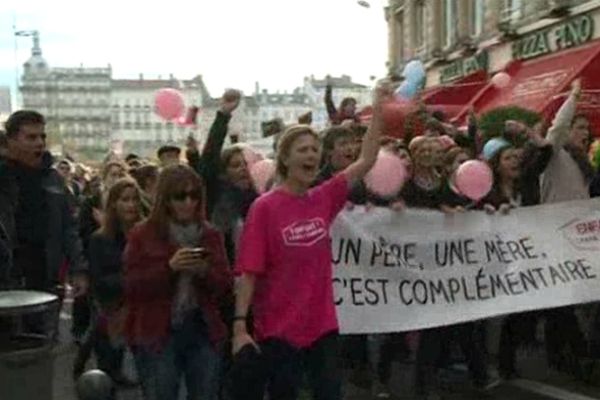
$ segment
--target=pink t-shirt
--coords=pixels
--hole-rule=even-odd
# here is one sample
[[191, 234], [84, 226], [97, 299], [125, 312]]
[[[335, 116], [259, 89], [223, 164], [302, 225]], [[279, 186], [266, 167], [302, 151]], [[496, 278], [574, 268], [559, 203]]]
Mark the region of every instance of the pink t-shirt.
[[280, 189], [274, 190], [256, 200], [248, 213], [241, 238], [237, 262], [237, 272], [257, 275], [253, 302], [254, 324], [257, 341], [272, 337], [282, 339], [298, 347], [307, 347], [328, 332], [337, 331], [338, 325], [333, 296], [331, 254], [330, 225], [345, 204], [348, 191], [348, 182], [344, 174], [340, 174], [312, 189], [304, 195], [295, 195]]

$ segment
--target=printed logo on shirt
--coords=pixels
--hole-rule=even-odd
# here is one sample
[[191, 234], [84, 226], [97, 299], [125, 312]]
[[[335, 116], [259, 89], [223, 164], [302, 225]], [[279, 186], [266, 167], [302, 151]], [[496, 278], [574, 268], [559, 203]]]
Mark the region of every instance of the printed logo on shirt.
[[284, 241], [287, 246], [296, 246], [305, 247], [312, 246], [320, 240], [326, 237], [327, 233], [325, 221], [321, 218], [314, 218], [314, 219], [299, 221], [283, 229], [282, 233]]

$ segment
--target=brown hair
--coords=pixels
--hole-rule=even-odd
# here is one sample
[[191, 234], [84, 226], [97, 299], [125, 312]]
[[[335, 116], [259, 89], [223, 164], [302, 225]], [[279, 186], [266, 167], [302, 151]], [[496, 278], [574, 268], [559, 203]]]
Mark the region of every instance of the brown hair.
[[287, 177], [288, 169], [285, 162], [289, 156], [293, 143], [302, 136], [309, 135], [319, 141], [319, 136], [310, 126], [297, 124], [299, 125], [293, 125], [287, 128], [280, 138], [278, 142], [276, 160], [276, 171], [280, 178], [284, 179]]
[[104, 210], [104, 217], [102, 225], [99, 230], [100, 233], [113, 239], [119, 231], [121, 226], [116, 206], [117, 201], [119, 200], [125, 190], [132, 188], [135, 190], [139, 205], [140, 217], [141, 219], [142, 211], [140, 193], [139, 187], [135, 181], [129, 177], [118, 180], [109, 190]]
[[343, 112], [344, 108], [349, 105], [353, 103], [355, 105], [357, 105], [357, 102], [355, 98], [351, 97], [346, 97], [341, 101], [340, 106], [341, 111]]
[[589, 119], [585, 114], [581, 113], [576, 113], [571, 120], [571, 122], [570, 126], [573, 127], [577, 121], [581, 119], [586, 120], [589, 124]]
[[225, 149], [221, 152], [221, 160], [220, 171], [223, 175], [224, 174], [228, 165], [233, 157], [238, 154], [242, 154], [243, 156], [243, 147], [238, 145], [234, 145]]
[[356, 135], [350, 128], [339, 126], [334, 126], [327, 129], [321, 133], [322, 139], [323, 152], [322, 157], [322, 164], [328, 163], [330, 155], [334, 148], [337, 141], [343, 138], [352, 137]]
[[130, 172], [133, 177], [134, 177], [141, 189], [145, 191], [147, 187], [149, 181], [157, 178], [159, 174], [159, 170], [157, 166], [153, 164], [148, 164], [140, 167]]
[[125, 173], [127, 172], [127, 166], [123, 163], [120, 161], [109, 161], [104, 164], [101, 174], [102, 181], [106, 181], [105, 180], [111, 168], [116, 166], [122, 168]]
[[43, 115], [35, 111], [31, 110], [21, 110], [15, 112], [11, 114], [5, 124], [6, 133], [7, 137], [15, 137], [19, 132], [22, 127], [26, 125], [39, 125], [37, 124], [45, 125], [46, 121]]
[[203, 180], [190, 167], [183, 165], [173, 165], [163, 169], [159, 176], [156, 190], [155, 201], [149, 216], [148, 221], [155, 226], [161, 237], [168, 237], [168, 225], [171, 215], [171, 207], [170, 203], [173, 195], [186, 189], [191, 186], [195, 190], [199, 190], [201, 195], [197, 205], [196, 215], [198, 220], [204, 221], [205, 217], [205, 202], [206, 196]]
[[457, 146], [453, 146], [447, 150], [444, 156], [444, 164], [448, 166], [454, 163], [455, 160], [458, 156], [459, 155], [463, 153], [469, 156], [468, 152], [464, 148]]

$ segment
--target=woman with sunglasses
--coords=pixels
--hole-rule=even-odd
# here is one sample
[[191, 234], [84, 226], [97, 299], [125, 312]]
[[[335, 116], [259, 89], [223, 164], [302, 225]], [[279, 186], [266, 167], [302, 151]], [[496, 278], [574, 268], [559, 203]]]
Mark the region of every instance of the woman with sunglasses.
[[[344, 205], [351, 185], [361, 180], [372, 167], [377, 157], [381, 132], [381, 104], [388, 91], [379, 87], [375, 101], [375, 111], [371, 126], [363, 141], [360, 157], [343, 171], [318, 186], [311, 188], [319, 170], [320, 156], [320, 143], [318, 135], [307, 125], [296, 125], [287, 129], [278, 142], [277, 170], [282, 182], [280, 186], [256, 200], [251, 207], [243, 230], [237, 261], [237, 270], [240, 274], [234, 322], [233, 353], [239, 353], [244, 360], [248, 350], [260, 349], [264, 365], [260, 371], [248, 370], [233, 385], [236, 397], [247, 399], [262, 399], [266, 386], [272, 399], [296, 399], [304, 371], [309, 374], [314, 399], [342, 399], [337, 350], [337, 336], [338, 326], [333, 297], [329, 228]], [[252, 305], [255, 337], [248, 334], [247, 315]]]
[[164, 168], [159, 177], [154, 204], [148, 219], [132, 230], [125, 253], [125, 293], [128, 310], [125, 331], [134, 356], [145, 400], [177, 400], [180, 380], [184, 376], [189, 399], [217, 399], [220, 357], [218, 347], [227, 334], [218, 308], [231, 297], [232, 280], [221, 235], [206, 222], [204, 211], [206, 202], [202, 180], [190, 167], [177, 165]]

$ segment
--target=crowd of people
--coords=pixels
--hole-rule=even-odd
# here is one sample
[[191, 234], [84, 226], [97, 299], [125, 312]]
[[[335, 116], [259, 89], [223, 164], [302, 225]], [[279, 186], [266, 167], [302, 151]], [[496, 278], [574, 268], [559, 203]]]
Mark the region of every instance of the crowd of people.
[[[330, 126], [318, 133], [306, 118], [276, 134], [275, 173], [267, 192], [260, 194], [254, 184], [243, 145], [226, 146], [229, 119], [240, 103], [240, 92], [229, 90], [224, 94], [202, 151], [191, 137], [185, 147], [165, 146], [158, 149], [156, 165], [138, 156], [110, 157], [94, 170], [69, 158], [55, 161], [46, 149], [45, 117], [33, 110], [16, 111], [7, 121], [0, 145], [0, 288], [48, 291], [64, 299], [67, 286], [74, 296], [72, 334], [79, 347], [72, 371], [75, 379], [83, 373], [91, 355], [120, 388], [138, 384], [123, 372], [124, 351], [131, 351], [145, 400], [176, 400], [184, 380], [189, 399], [286, 399], [296, 399], [302, 390], [310, 391], [314, 399], [342, 399], [343, 388], [342, 369], [350, 369], [352, 383], [370, 386], [376, 398], [389, 398], [392, 361], [407, 358], [415, 361], [415, 390], [424, 399], [440, 398], [443, 388], [440, 372], [451, 360], [454, 346], [459, 345], [477, 391], [488, 391], [498, 383], [494, 370], [507, 380], [518, 376], [516, 357], [518, 347], [535, 343], [537, 322], [545, 320], [545, 341], [550, 366], [584, 376], [579, 360], [589, 355], [588, 337], [598, 342], [600, 319], [597, 315], [593, 335], [583, 334], [576, 306], [510, 315], [502, 319], [499, 345], [491, 346], [486, 338], [491, 324], [484, 320], [405, 333], [339, 336], [333, 293], [329, 227], [343, 209], [352, 205], [391, 207], [397, 213], [409, 208], [426, 208], [451, 214], [479, 210], [508, 214], [512, 208], [589, 198], [600, 194], [600, 175], [592, 166], [587, 155], [593, 138], [587, 117], [575, 114], [581, 87], [577, 81], [553, 121], [530, 127], [518, 121], [506, 121], [504, 135], [484, 141], [473, 113], [466, 134], [432, 114], [424, 134], [407, 141], [384, 135], [383, 105], [393, 95], [387, 83], [375, 89], [372, 118], [366, 126], [358, 116], [356, 100], [347, 97], [337, 109], [326, 92]], [[395, 196], [372, 193], [363, 180], [382, 150], [401, 158], [410, 177]], [[486, 161], [495, 175], [492, 191], [478, 202], [461, 194], [454, 181], [459, 165], [474, 158]]]

